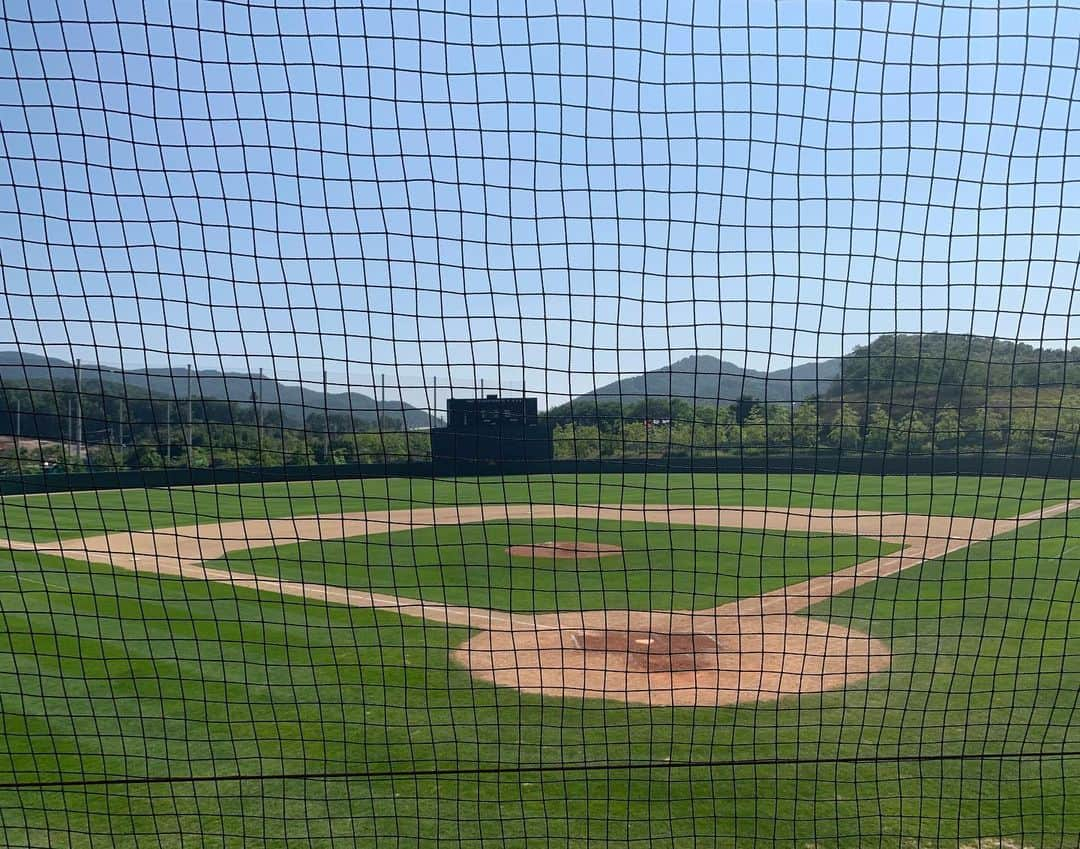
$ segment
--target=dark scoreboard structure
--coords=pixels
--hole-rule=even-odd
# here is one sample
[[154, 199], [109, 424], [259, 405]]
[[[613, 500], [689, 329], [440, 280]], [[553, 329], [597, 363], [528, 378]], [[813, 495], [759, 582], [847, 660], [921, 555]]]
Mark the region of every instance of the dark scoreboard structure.
[[495, 462], [549, 460], [554, 456], [551, 428], [539, 419], [537, 399], [533, 397], [503, 397], [489, 395], [482, 398], [450, 398], [447, 403], [447, 426], [431, 430], [432, 457], [436, 460], [458, 460], [474, 462]]

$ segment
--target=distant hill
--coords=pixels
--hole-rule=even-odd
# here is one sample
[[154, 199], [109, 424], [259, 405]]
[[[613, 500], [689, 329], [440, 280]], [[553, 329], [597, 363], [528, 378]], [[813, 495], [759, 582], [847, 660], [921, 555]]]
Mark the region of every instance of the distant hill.
[[74, 379], [74, 367], [70, 362], [54, 359], [31, 353], [24, 353], [17, 350], [0, 350], [0, 379], [6, 384], [23, 384], [34, 381], [49, 380], [65, 381]]
[[1061, 399], [1063, 391], [1080, 387], [1080, 348], [1065, 349], [1039, 348], [1023, 343], [983, 336], [943, 333], [886, 334], [846, 355], [842, 361], [842, 379], [832, 384], [821, 396], [824, 404], [883, 405], [898, 413], [913, 409], [934, 411], [948, 406], [970, 411], [990, 403], [1008, 404], [1010, 398], [1035, 398], [1032, 390], [1041, 389], [1046, 399]]
[[676, 399], [695, 404], [730, 404], [745, 396], [769, 402], [797, 402], [826, 391], [840, 375], [840, 358], [822, 360], [770, 372], [748, 369], [709, 355], [686, 357], [668, 366], [602, 386], [576, 400], [637, 402], [647, 397], [661, 399]]
[[[195, 398], [247, 403], [255, 396], [264, 410], [279, 408], [286, 426], [300, 427], [307, 416], [325, 409], [334, 412], [350, 411], [357, 422], [375, 424], [379, 415], [402, 418], [407, 428], [428, 427], [439, 423], [438, 419], [411, 405], [389, 400], [384, 406], [370, 396], [357, 392], [328, 392], [279, 381], [273, 378], [243, 373], [227, 373], [211, 370], [198, 370], [191, 373], [191, 395]], [[95, 392], [130, 396], [185, 399], [188, 393], [186, 369], [119, 369], [81, 363], [81, 384]], [[0, 351], [0, 387], [33, 384], [59, 385], [74, 383], [76, 368], [71, 362], [18, 351]]]
[[[765, 373], [706, 355], [690, 356], [665, 367], [606, 384], [574, 400], [579, 404], [619, 401], [628, 405], [647, 399], [675, 399], [694, 404], [731, 404], [744, 396], [771, 403], [796, 402], [817, 398], [826, 421], [843, 403], [861, 411], [881, 405], [897, 416], [915, 410], [933, 413], [945, 408], [972, 411], [989, 404], [999, 407], [1037, 398], [1040, 407], [1080, 388], [1080, 349], [1039, 348], [1025, 343], [985, 336], [945, 333], [909, 334], [885, 334], [839, 358], [827, 359]], [[568, 411], [568, 404], [550, 412], [557, 415]]]

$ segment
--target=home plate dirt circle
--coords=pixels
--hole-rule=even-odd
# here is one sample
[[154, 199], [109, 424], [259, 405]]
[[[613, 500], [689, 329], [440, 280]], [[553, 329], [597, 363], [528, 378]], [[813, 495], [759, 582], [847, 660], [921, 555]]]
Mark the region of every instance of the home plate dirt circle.
[[509, 546], [506, 550], [511, 556], [520, 557], [530, 557], [544, 559], [591, 559], [618, 554], [623, 551], [619, 545], [601, 543], [566, 541], [551, 541], [549, 542]]
[[742, 614], [733, 606], [702, 612], [593, 611], [540, 615], [535, 618], [536, 627], [481, 632], [454, 651], [454, 659], [468, 668], [474, 677], [521, 691], [568, 698], [598, 698], [653, 705], [719, 706], [836, 689], [889, 667], [889, 647], [877, 639], [822, 621], [792, 614]]

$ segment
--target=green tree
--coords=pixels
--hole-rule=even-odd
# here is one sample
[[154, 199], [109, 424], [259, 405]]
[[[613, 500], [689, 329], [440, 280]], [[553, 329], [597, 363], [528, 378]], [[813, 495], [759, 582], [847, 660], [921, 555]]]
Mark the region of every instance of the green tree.
[[766, 407], [766, 441], [770, 449], [790, 449], [793, 444], [793, 417], [791, 408], [786, 405], [774, 404]]
[[794, 413], [792, 423], [792, 434], [793, 444], [796, 449], [814, 449], [818, 445], [821, 426], [818, 405], [812, 401], [805, 401], [797, 407]]
[[867, 419], [867, 423], [864, 444], [867, 450], [878, 452], [884, 452], [889, 449], [894, 427], [892, 420], [886, 407], [882, 406], [875, 406], [871, 411]]
[[828, 431], [828, 442], [843, 451], [855, 451], [859, 449], [862, 443], [862, 436], [861, 422], [857, 412], [851, 405], [843, 404]]
[[932, 450], [931, 429], [920, 412], [912, 411], [896, 421], [890, 440], [889, 452], [899, 454], [927, 454]]
[[130, 468], [139, 469], [157, 469], [162, 468], [166, 465], [164, 459], [156, 446], [148, 445], [140, 445], [133, 448], [128, 454], [126, 458], [126, 463]]
[[744, 425], [755, 409], [759, 407], [759, 403], [757, 399], [744, 394], [738, 400], [734, 406], [733, 410], [735, 421], [740, 427]]
[[743, 452], [752, 454], [759, 453], [767, 447], [767, 423], [764, 409], [756, 405], [749, 413], [740, 427], [741, 447]]
[[962, 434], [960, 426], [960, 419], [956, 409], [951, 407], [940, 410], [935, 419], [932, 439], [933, 451], [956, 451], [961, 442]]
[[557, 459], [594, 459], [601, 457], [601, 448], [600, 429], [595, 425], [588, 425], [569, 423], [554, 428], [553, 435], [554, 454]]

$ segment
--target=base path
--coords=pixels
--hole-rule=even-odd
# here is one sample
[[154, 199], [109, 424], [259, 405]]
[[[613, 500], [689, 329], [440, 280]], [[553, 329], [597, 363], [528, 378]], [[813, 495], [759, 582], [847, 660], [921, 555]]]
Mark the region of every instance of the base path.
[[[813, 604], [872, 581], [1080, 506], [1071, 500], [1006, 520], [795, 508], [735, 508], [635, 505], [476, 505], [223, 522], [35, 543], [0, 540], [2, 546], [147, 573], [208, 581], [327, 602], [382, 609], [480, 631], [452, 654], [479, 679], [525, 691], [567, 697], [611, 699], [657, 705], [720, 705], [837, 688], [888, 667], [891, 657], [886, 643], [841, 626], [798, 614]], [[332, 540], [449, 524], [528, 520], [536, 526], [559, 519], [623, 521], [868, 536], [902, 545], [900, 551], [831, 574], [705, 611], [593, 611], [538, 615], [456, 606], [301, 581], [284, 581], [205, 565], [232, 552], [317, 540]]]

